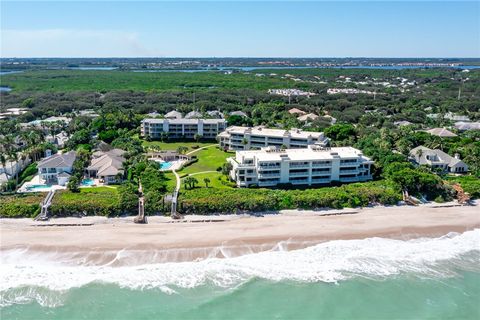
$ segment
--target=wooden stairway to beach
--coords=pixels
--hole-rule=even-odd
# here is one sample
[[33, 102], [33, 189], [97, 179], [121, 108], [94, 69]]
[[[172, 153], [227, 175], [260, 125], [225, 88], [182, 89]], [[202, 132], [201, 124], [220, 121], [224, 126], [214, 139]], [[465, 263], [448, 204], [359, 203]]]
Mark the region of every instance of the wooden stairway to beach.
[[134, 223], [140, 223], [144, 224], [147, 223], [147, 220], [145, 216], [144, 206], [145, 202], [144, 198], [143, 189], [140, 181], [139, 184], [139, 190], [138, 188], [139, 194], [138, 210], [138, 214], [134, 219]]
[[40, 204], [41, 211], [39, 215], [34, 219], [37, 220], [43, 221], [48, 220], [48, 210], [51, 205], [55, 192], [55, 190], [50, 190], [44, 200]]

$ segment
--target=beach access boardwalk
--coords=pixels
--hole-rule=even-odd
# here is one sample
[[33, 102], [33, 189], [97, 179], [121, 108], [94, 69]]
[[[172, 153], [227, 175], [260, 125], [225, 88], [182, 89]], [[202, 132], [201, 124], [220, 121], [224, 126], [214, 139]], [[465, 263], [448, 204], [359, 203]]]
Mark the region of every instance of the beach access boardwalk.
[[[179, 175], [174, 168], [173, 170], [172, 168], [172, 172], [175, 176], [176, 180], [176, 186], [174, 190], [172, 195], [171, 206], [171, 217], [174, 219], [179, 219], [184, 218], [177, 212], [178, 194], [179, 193], [181, 186], [181, 179]], [[212, 147], [216, 147], [218, 145], [216, 144], [211, 144], [213, 145], [208, 145], [194, 150], [187, 153], [185, 154], [188, 156], [199, 151]], [[206, 172], [200, 172], [187, 175], [189, 176], [207, 172], [211, 172], [209, 171], [204, 171]]]
[[138, 213], [137, 217], [134, 218], [134, 222], [137, 223], [147, 223], [147, 221], [145, 215], [144, 207], [145, 203], [143, 191], [143, 188], [140, 180], [139, 185], [138, 191], [139, 193], [138, 212]]
[[179, 192], [181, 185], [181, 181], [180, 177], [176, 171], [174, 170], [172, 170], [172, 171], [176, 178], [176, 186], [174, 191], [172, 195], [171, 210], [171, 216], [173, 219], [177, 219], [182, 218], [182, 216], [178, 214], [177, 209], [178, 191]]
[[43, 201], [40, 205], [41, 211], [39, 215], [34, 219], [37, 220], [43, 221], [48, 220], [48, 210], [52, 203], [53, 198], [55, 193], [55, 190], [50, 190], [47, 195]]

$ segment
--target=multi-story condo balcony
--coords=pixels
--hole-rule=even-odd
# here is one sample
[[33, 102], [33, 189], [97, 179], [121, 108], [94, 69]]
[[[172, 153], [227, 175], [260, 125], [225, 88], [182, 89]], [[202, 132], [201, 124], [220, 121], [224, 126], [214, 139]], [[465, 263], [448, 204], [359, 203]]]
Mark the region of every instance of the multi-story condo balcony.
[[228, 128], [217, 136], [217, 138], [222, 148], [230, 150], [247, 150], [269, 146], [274, 146], [288, 148], [307, 148], [308, 145], [316, 144], [324, 147], [328, 145], [329, 139], [325, 137], [323, 133], [319, 132], [315, 132], [303, 131], [299, 129], [284, 130], [278, 129], [269, 129], [262, 126], [252, 127], [243, 127], [233, 126]]
[[[327, 184], [333, 181], [344, 182], [353, 182], [371, 180], [371, 166], [374, 162], [362, 154], [360, 150], [351, 147], [331, 148], [325, 148], [315, 145], [311, 145], [303, 149], [289, 149], [281, 150], [271, 147], [267, 147], [260, 150], [237, 151], [235, 157], [227, 159], [233, 166], [229, 176], [236, 181], [238, 187], [247, 187], [252, 185], [263, 186], [273, 186], [277, 184], [309, 185], [318, 184]], [[252, 180], [238, 179], [238, 172], [244, 169], [247, 162], [249, 170], [254, 170], [251, 174]]]
[[144, 119], [141, 124], [141, 133], [143, 137], [149, 137], [153, 139], [159, 139], [165, 134], [172, 138], [187, 138], [191, 139], [197, 135], [205, 138], [212, 139], [216, 137], [218, 133], [222, 132], [226, 127], [226, 121], [223, 119]]

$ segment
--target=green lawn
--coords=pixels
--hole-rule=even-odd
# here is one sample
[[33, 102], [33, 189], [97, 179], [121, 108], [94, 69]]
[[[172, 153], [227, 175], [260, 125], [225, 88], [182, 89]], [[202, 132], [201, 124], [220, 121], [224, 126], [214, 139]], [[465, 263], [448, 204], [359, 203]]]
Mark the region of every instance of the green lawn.
[[184, 174], [188, 174], [206, 171], [215, 171], [225, 163], [227, 158], [235, 155], [231, 152], [225, 152], [216, 147], [212, 146], [212, 147], [198, 151], [190, 155], [197, 156], [198, 161], [186, 167], [179, 172], [180, 175]]
[[[197, 183], [196, 188], [206, 188], [205, 181], [204, 183], [204, 178], [208, 178], [210, 181], [208, 184], [209, 189], [210, 188], [229, 189], [235, 186], [234, 185], [233, 183], [229, 181], [227, 177], [219, 172], [213, 172], [209, 173], [206, 173], [194, 175], [192, 176], [198, 180], [198, 185]], [[183, 181], [184, 177], [182, 180], [182, 188], [184, 188]]]
[[161, 148], [161, 150], [177, 150], [178, 147], [183, 146], [187, 147], [188, 149], [187, 153], [188, 152], [195, 150], [197, 148], [192, 148], [197, 146], [200, 147], [208, 146], [216, 143], [215, 141], [209, 142], [172, 142], [150, 141], [143, 141], [143, 146], [146, 147], [152, 146], [156, 146]]
[[[180, 146], [184, 146], [188, 148], [187, 152], [192, 152], [189, 156], [197, 156], [198, 161], [191, 164], [178, 171], [178, 173], [181, 177], [191, 174], [207, 171], [216, 171], [198, 175], [193, 175], [200, 183], [196, 187], [205, 187], [203, 180], [206, 176], [211, 180], [210, 187], [215, 188], [229, 188], [231, 185], [226, 184], [227, 178], [215, 170], [220, 167], [225, 163], [227, 158], [236, 155], [232, 152], [225, 152], [217, 147], [216, 142], [199, 142], [171, 142], [149, 141], [144, 141], [143, 146], [157, 146], [161, 148], [161, 150], [175, 150]], [[167, 191], [172, 193], [176, 185], [176, 180], [174, 174], [166, 170], [165, 175], [167, 179]], [[218, 177], [222, 177], [224, 184], [222, 184]], [[209, 148], [200, 150], [201, 147], [205, 147], [209, 145]], [[191, 148], [197, 145], [199, 148]]]

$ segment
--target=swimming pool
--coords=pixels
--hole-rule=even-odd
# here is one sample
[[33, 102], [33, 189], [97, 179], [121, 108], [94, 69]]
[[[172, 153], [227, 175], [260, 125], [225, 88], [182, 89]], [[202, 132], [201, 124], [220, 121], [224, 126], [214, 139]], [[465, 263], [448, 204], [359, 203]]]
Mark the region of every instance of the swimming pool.
[[36, 192], [49, 191], [52, 186], [50, 185], [30, 185], [26, 187], [26, 190]]
[[95, 181], [93, 179], [87, 178], [89, 179], [83, 179], [81, 183], [82, 186], [90, 186], [95, 185]]
[[160, 162], [160, 169], [164, 170], [169, 169], [172, 165], [172, 163], [170, 162]]

